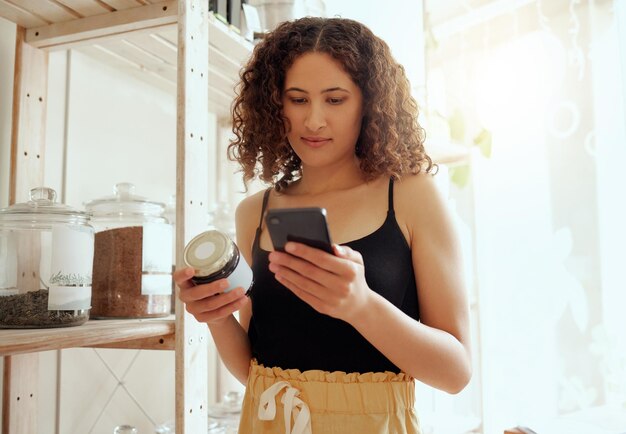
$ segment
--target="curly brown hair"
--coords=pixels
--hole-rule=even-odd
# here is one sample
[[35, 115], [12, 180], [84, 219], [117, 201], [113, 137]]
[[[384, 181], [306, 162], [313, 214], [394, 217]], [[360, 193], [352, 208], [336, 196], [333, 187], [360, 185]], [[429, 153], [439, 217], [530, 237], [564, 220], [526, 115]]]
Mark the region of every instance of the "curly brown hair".
[[228, 156], [242, 165], [245, 184], [257, 177], [281, 190], [301, 176], [301, 162], [288, 142], [283, 111], [282, 96], [286, 72], [297, 57], [310, 52], [326, 53], [338, 61], [363, 93], [363, 117], [361, 131], [355, 150], [367, 181], [383, 175], [398, 179], [404, 174], [414, 174], [424, 170], [429, 173], [436, 166], [424, 151], [424, 131], [417, 122], [418, 108], [410, 93], [410, 86], [403, 67], [394, 60], [387, 44], [375, 35], [364, 25], [351, 19], [308, 17], [282, 23], [255, 46], [251, 58], [242, 70], [235, 100], [232, 109], [234, 138], [228, 148]]

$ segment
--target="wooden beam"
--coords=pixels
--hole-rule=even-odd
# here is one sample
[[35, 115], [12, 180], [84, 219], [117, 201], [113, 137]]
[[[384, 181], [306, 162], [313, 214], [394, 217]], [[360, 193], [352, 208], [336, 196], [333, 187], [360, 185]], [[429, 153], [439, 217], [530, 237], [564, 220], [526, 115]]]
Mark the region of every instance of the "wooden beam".
[[105, 344], [116, 345], [121, 342], [132, 341], [139, 342], [146, 339], [154, 339], [156, 347], [162, 337], [165, 345], [169, 345], [166, 337], [172, 335], [175, 330], [174, 320], [166, 318], [156, 318], [154, 319], [113, 320], [91, 320], [84, 324], [76, 327], [72, 327], [37, 329], [16, 329], [0, 330], [0, 356], [30, 353], [35, 352], [78, 347], [95, 347]]
[[[16, 39], [12, 129], [11, 144], [11, 169], [9, 198], [10, 204], [27, 201], [30, 188], [42, 185], [44, 172], [45, 129], [47, 98], [48, 54], [25, 43], [25, 28], [17, 26]], [[37, 433], [38, 370], [39, 354], [4, 357], [2, 420], [2, 434]], [[39, 261], [39, 251], [33, 249], [31, 261]]]
[[145, 31], [150, 31], [167, 26], [175, 26], [177, 22], [177, 0], [171, 0], [158, 3], [72, 20], [28, 29], [26, 35], [26, 42], [37, 48], [52, 50], [65, 49], [86, 44], [92, 44], [96, 41], [114, 37], [118, 38], [129, 33]]
[[46, 25], [48, 22], [41, 17], [35, 15], [21, 7], [5, 0], [0, 0], [0, 16], [25, 28], [30, 28], [30, 27]]
[[[208, 174], [206, 169], [208, 158], [209, 121], [208, 110], [208, 46], [209, 42], [208, 25], [208, 0], [179, 0], [178, 40], [177, 137], [177, 182], [176, 255], [178, 268], [183, 265], [182, 255], [184, 244], [204, 229], [208, 204]], [[207, 432], [208, 426], [207, 404], [208, 400], [208, 329], [206, 324], [199, 324], [185, 309], [180, 299], [176, 296], [176, 349], [175, 353], [176, 385], [176, 434], [191, 434]]]
[[25, 29], [18, 26], [16, 33], [15, 67], [14, 78], [11, 148], [11, 167], [9, 199], [9, 203], [23, 202], [28, 200], [28, 194], [31, 188], [41, 186], [43, 182], [46, 114], [47, 96], [48, 54], [31, 46], [24, 41]]
[[4, 369], [2, 403], [2, 434], [37, 433], [38, 382], [39, 354], [29, 354], [8, 357], [4, 358]]
[[168, 335], [157, 337], [151, 337], [120, 342], [95, 345], [90, 345], [91, 348], [104, 348], [127, 349], [157, 350], [175, 350], [175, 335], [173, 333]]
[[11, 0], [9, 1], [36, 16], [42, 17], [45, 21], [49, 23], [65, 21], [80, 18], [81, 15], [72, 10], [56, 3], [48, 1], [16, 0]]

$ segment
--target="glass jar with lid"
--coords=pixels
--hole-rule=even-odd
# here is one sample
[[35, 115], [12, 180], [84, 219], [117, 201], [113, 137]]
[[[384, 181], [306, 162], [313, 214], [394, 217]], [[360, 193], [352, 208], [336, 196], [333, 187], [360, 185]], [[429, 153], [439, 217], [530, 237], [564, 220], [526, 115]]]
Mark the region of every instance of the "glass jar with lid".
[[56, 202], [56, 191], [50, 188], [39, 187], [30, 190], [28, 202], [15, 204], [0, 211], [0, 328], [40, 328], [73, 326], [81, 324], [88, 320], [91, 300], [92, 268], [94, 248], [94, 230], [86, 213]]
[[172, 256], [173, 232], [172, 227], [164, 216], [165, 204], [149, 200], [134, 193], [134, 185], [129, 183], [117, 183], [114, 188], [114, 195], [91, 201], [85, 205], [92, 216], [92, 223], [96, 232], [94, 249], [92, 318], [135, 318], [162, 317], [170, 314], [172, 285]]

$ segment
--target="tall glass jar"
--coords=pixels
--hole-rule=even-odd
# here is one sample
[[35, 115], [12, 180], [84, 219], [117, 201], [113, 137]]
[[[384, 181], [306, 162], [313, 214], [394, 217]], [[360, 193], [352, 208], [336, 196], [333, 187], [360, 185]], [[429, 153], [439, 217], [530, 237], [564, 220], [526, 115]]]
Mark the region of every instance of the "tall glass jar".
[[136, 318], [161, 317], [169, 315], [171, 307], [173, 234], [172, 227], [164, 216], [165, 204], [148, 200], [134, 194], [134, 185], [129, 183], [117, 183], [114, 188], [114, 195], [91, 201], [85, 206], [92, 215], [92, 223], [96, 231], [93, 274], [93, 297], [91, 318]]
[[92, 266], [94, 247], [94, 231], [89, 222], [88, 214], [56, 202], [56, 193], [52, 188], [41, 187], [31, 189], [28, 202], [13, 205], [0, 211], [0, 328], [40, 328], [73, 326], [81, 324], [88, 320], [91, 300]]

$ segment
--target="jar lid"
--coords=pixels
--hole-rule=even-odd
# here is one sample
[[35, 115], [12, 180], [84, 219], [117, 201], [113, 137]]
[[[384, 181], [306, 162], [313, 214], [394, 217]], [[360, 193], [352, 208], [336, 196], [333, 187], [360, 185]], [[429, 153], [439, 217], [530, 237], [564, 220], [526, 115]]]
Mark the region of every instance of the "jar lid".
[[135, 186], [131, 183], [117, 183], [114, 187], [114, 195], [105, 197], [91, 201], [85, 204], [86, 209], [92, 213], [94, 217], [111, 216], [119, 217], [124, 215], [135, 216], [162, 217], [165, 209], [165, 204], [158, 202], [151, 201], [143, 197], [134, 194]]
[[183, 260], [187, 266], [192, 267], [196, 270], [196, 276], [208, 276], [219, 271], [229, 263], [235, 253], [235, 245], [225, 234], [217, 230], [209, 230], [198, 235], [191, 240], [186, 246], [183, 253]]
[[0, 222], [31, 222], [36, 223], [43, 222], [48, 223], [53, 222], [70, 223], [87, 224], [89, 219], [89, 213], [84, 212], [60, 203], [56, 203], [57, 194], [54, 189], [46, 187], [39, 187], [29, 190], [29, 201], [15, 204], [0, 210]]

